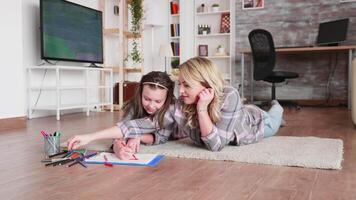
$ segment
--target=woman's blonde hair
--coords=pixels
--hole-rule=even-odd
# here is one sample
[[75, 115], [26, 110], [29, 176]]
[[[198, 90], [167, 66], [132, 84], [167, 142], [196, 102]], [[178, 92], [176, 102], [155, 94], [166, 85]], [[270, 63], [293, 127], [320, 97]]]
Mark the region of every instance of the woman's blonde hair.
[[[181, 64], [179, 68], [180, 74], [188, 85], [192, 86], [192, 81], [196, 81], [202, 84], [205, 87], [214, 89], [214, 97], [208, 107], [208, 112], [211, 120], [214, 124], [220, 120], [220, 109], [223, 96], [223, 89], [225, 85], [224, 79], [222, 75], [214, 64], [208, 59], [200, 57], [194, 57], [185, 62]], [[192, 128], [195, 128], [197, 125], [196, 115], [197, 111], [196, 109], [196, 105], [189, 105], [183, 104], [183, 112], [187, 118], [187, 125]]]

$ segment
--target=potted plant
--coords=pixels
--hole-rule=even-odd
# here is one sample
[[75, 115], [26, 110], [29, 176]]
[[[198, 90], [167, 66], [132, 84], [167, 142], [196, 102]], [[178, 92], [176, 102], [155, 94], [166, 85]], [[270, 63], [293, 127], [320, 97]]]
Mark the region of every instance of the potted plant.
[[221, 55], [225, 54], [225, 50], [223, 46], [222, 45], [218, 45], [217, 50], [218, 54], [222, 54]]
[[171, 66], [174, 70], [175, 69], [179, 67], [179, 59], [173, 59], [171, 62]]
[[215, 3], [213, 4], [212, 5], [212, 12], [218, 12], [219, 10], [219, 4]]
[[141, 55], [140, 50], [138, 39], [140, 35], [142, 21], [143, 15], [142, 0], [132, 0], [130, 7], [131, 17], [131, 27], [130, 31], [134, 34], [133, 35], [132, 49], [125, 59], [126, 62], [130, 57], [134, 65], [135, 64], [142, 63], [143, 60]]

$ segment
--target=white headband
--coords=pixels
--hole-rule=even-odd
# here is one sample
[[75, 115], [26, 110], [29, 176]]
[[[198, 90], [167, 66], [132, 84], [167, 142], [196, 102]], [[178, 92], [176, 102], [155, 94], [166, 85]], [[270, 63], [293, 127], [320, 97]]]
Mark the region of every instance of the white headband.
[[155, 85], [156, 87], [159, 86], [167, 90], [168, 92], [168, 88], [164, 86], [161, 84], [153, 82], [144, 82], [141, 84], [145, 85], [149, 84], [150, 85]]

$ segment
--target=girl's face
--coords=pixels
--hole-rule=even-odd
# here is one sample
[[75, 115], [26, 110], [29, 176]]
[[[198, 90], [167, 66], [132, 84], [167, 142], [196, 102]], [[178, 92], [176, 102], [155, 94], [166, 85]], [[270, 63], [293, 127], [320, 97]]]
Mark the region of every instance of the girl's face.
[[193, 104], [197, 103], [199, 97], [198, 96], [203, 89], [207, 88], [203, 86], [200, 82], [192, 80], [191, 83], [191, 85], [188, 84], [182, 76], [180, 73], [179, 78], [179, 89], [180, 99], [186, 104]]
[[145, 85], [143, 86], [142, 95], [142, 103], [143, 107], [146, 111], [149, 114], [153, 114], [157, 111], [164, 105], [167, 95], [167, 90], [163, 89], [153, 88], [155, 89], [150, 88], [150, 86], [149, 85]]

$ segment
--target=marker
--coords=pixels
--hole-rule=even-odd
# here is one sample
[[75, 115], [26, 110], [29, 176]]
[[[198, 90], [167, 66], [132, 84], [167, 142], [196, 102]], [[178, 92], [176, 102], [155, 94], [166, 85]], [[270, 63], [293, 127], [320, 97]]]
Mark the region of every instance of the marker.
[[104, 165], [108, 167], [113, 167], [113, 164], [109, 163], [108, 164], [108, 160], [105, 154], [104, 156], [104, 161], [105, 159]]
[[138, 158], [134, 155], [136, 154], [132, 154], [132, 156], [133, 158], [129, 160], [138, 160]]
[[61, 152], [59, 152], [59, 153], [48, 156], [49, 158], [57, 156], [64, 154], [68, 152], [69, 151], [65, 150]]

